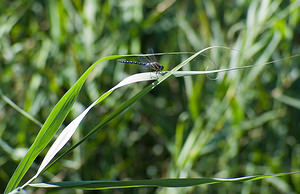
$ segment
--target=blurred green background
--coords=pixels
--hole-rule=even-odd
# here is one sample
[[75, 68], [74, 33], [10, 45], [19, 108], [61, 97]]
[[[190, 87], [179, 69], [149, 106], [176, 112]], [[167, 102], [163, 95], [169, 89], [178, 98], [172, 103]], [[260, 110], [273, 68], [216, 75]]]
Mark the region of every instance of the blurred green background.
[[[294, 171], [300, 170], [300, 72], [299, 57], [279, 61], [264, 66], [265, 62], [281, 59], [300, 53], [300, 0], [251, 0], [177, 1], [173, 0], [153, 1], [140, 0], [84, 1], [73, 0], [29, 1], [22, 0], [10, 1], [0, 1], [0, 191], [4, 191], [5, 187], [18, 164], [34, 140], [41, 126], [29, 120], [9, 105], [7, 101], [11, 100], [39, 121], [43, 123], [57, 102], [91, 64], [102, 57], [116, 54], [143, 53], [152, 48], [154, 52], [195, 51], [214, 45], [224, 45], [238, 50], [213, 49], [184, 69], [200, 70], [251, 65], [258, 65], [251, 69], [220, 74], [216, 80], [204, 75], [195, 77], [171, 78], [161, 84], [120, 116], [112, 121], [86, 142], [39, 177], [38, 181], [83, 180], [114, 180], [189, 177], [219, 177], [223, 178]], [[231, 183], [176, 189], [146, 188], [102, 191], [98, 193], [283, 193], [300, 193], [300, 175], [294, 175], [277, 178], [271, 178], [260, 181], [240, 183]], [[110, 61], [98, 65], [89, 77], [64, 125], [68, 124], [94, 100], [127, 76], [142, 71], [138, 66]], [[88, 115], [68, 146], [74, 143], [101, 121], [103, 117], [117, 108], [149, 83], [141, 83], [117, 90], [103, 103], [95, 107]], [[158, 57], [158, 61], [169, 70], [188, 56], [168, 56]], [[45, 150], [25, 178], [32, 177], [46, 152]], [[49, 191], [49, 193], [73, 193], [74, 189], [63, 191]], [[31, 191], [42, 193], [47, 191], [40, 189]], [[84, 193], [78, 189], [76, 193]]]

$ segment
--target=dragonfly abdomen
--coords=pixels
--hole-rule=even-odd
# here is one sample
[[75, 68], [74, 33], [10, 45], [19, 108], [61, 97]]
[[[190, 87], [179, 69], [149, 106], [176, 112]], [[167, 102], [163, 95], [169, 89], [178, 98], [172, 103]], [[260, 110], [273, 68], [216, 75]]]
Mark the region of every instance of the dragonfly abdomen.
[[162, 71], [164, 68], [165, 67], [156, 62], [152, 62], [148, 63], [133, 61], [129, 61], [123, 60], [125, 61], [120, 61], [118, 62], [123, 63], [136, 64], [141, 65], [145, 67], [149, 68], [153, 71], [157, 71], [155, 72]]
[[123, 63], [136, 64], [141, 65], [148, 66], [147, 63], [140, 62], [132, 61], [128, 61], [124, 60], [126, 61], [120, 61], [118, 62]]

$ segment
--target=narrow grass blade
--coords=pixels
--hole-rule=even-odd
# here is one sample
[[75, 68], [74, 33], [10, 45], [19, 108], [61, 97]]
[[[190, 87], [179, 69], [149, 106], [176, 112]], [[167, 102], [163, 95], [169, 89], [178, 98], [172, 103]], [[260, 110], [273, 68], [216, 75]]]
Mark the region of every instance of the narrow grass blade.
[[286, 173], [281, 173], [266, 175], [258, 175], [241, 177], [233, 178], [188, 178], [166, 179], [158, 179], [140, 180], [118, 181], [71, 181], [51, 183], [33, 183], [28, 186], [42, 188], [54, 188], [58, 189], [71, 188], [77, 188], [85, 190], [93, 190], [116, 189], [128, 188], [147, 187], [184, 187], [197, 186], [205, 184], [211, 184], [229, 182], [237, 182], [252, 181], [271, 177], [275, 177], [295, 174], [300, 172], [290, 172]]
[[283, 94], [282, 93], [279, 89], [275, 89], [277, 90], [274, 90], [272, 94], [275, 99], [283, 103], [298, 109], [300, 109], [300, 100]]
[[28, 113], [21, 108], [12, 101], [6, 96], [1, 93], [1, 90], [0, 93], [0, 98], [5, 102], [8, 104], [17, 111], [25, 117], [40, 127], [42, 127], [42, 125], [38, 120], [33, 117]]

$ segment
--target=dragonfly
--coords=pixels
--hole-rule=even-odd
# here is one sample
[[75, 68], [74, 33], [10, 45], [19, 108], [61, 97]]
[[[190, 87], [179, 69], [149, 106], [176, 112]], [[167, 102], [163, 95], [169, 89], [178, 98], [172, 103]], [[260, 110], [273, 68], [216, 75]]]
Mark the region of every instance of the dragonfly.
[[159, 72], [163, 70], [164, 68], [165, 67], [157, 62], [156, 61], [155, 56], [153, 55], [145, 57], [138, 57], [143, 60], [146, 59], [147, 61], [148, 62], [133, 61], [129, 61], [125, 60], [119, 61], [120, 63], [135, 64], [143, 66], [150, 69], [152, 71]]

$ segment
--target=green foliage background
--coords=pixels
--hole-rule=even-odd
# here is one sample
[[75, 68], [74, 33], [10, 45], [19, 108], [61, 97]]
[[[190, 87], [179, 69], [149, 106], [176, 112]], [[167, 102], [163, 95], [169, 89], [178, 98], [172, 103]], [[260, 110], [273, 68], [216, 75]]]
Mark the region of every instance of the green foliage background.
[[[190, 177], [232, 177], [293, 171], [300, 170], [300, 99], [300, 74], [299, 57], [266, 65], [262, 63], [299, 54], [300, 26], [300, 1], [261, 0], [213, 1], [147, 1], [143, 0], [127, 1], [56, 1], [1, 1], [0, 6], [0, 157], [0, 191], [4, 190], [7, 183], [18, 164], [36, 137], [40, 127], [8, 105], [7, 97], [39, 121], [43, 123], [56, 103], [88, 67], [92, 63], [102, 57], [115, 54], [144, 53], [150, 48], [157, 52], [186, 51], [196, 51], [212, 45], [225, 45], [240, 51], [213, 50], [187, 67], [193, 70], [203, 70], [208, 68], [232, 67], [253, 64], [258, 65], [250, 70], [219, 74], [217, 81], [204, 76], [169, 79], [143, 98], [121, 116], [115, 119], [71, 154], [61, 160], [40, 177], [40, 181], [79, 180], [112, 180]], [[121, 190], [130, 193], [212, 193], [237, 192], [249, 193], [300, 192], [300, 175], [293, 175], [279, 178], [272, 178], [261, 181], [241, 183], [230, 183], [179, 189], [160, 189], [152, 188]], [[115, 85], [124, 77], [139, 71], [135, 65], [125, 65], [113, 61], [99, 64], [89, 77], [64, 125], [69, 123], [100, 95]], [[148, 84], [146, 83], [120, 89], [91, 111], [70, 143], [75, 143], [104, 117]], [[158, 61], [169, 69], [180, 62], [185, 56], [161, 56]], [[44, 155], [36, 159], [36, 164], [27, 175], [27, 179], [33, 176]], [[119, 193], [120, 191], [109, 190], [102, 193]]]

